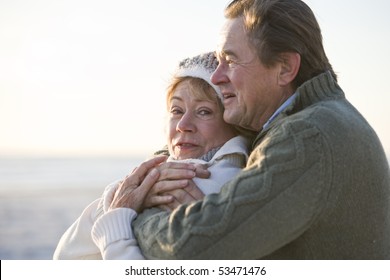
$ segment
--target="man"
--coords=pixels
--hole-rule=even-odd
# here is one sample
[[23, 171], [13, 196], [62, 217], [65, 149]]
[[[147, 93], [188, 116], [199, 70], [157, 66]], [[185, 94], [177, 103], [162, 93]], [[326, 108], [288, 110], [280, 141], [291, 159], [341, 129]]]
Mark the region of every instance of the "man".
[[[218, 51], [219, 65], [212, 78], [212, 82], [220, 87], [224, 100], [224, 118], [227, 122], [257, 133], [246, 168], [234, 179], [226, 184], [220, 193], [207, 196], [193, 204], [183, 204], [170, 213], [155, 209], [147, 210], [140, 214], [133, 223], [135, 234], [146, 258], [180, 259], [390, 259], [390, 180], [388, 163], [380, 141], [368, 123], [346, 99], [323, 49], [321, 32], [314, 15], [306, 4], [298, 0], [244, 0], [232, 2], [226, 9], [225, 14], [227, 18], [222, 34], [222, 41]], [[170, 183], [162, 180], [167, 175], [153, 167], [162, 160], [156, 159], [142, 165], [122, 187], [122, 191], [127, 188], [127, 193], [136, 193], [149, 188], [158, 180], [160, 185]], [[142, 209], [139, 203], [127, 205], [140, 213]], [[114, 207], [124, 207], [124, 204], [114, 203]]]

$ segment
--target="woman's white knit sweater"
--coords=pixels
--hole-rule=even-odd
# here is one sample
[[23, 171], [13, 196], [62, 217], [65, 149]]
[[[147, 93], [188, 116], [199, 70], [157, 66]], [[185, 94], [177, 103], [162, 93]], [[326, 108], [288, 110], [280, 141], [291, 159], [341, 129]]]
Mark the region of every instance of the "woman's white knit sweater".
[[[120, 208], [108, 211], [110, 204], [121, 181], [117, 181], [106, 187], [102, 197], [96, 200], [86, 207], [79, 218], [71, 225], [62, 237], [54, 253], [54, 259], [144, 259], [133, 233], [131, 223], [136, 218], [137, 214], [134, 210], [127, 208]], [[248, 156], [247, 143], [245, 137], [237, 136], [225, 143], [215, 154], [210, 161], [206, 161], [197, 159], [189, 159], [184, 161], [206, 165], [211, 174], [209, 179], [194, 178], [194, 183], [206, 194], [219, 192], [222, 185], [236, 175], [245, 164]], [[172, 157], [168, 161], [175, 161]]]

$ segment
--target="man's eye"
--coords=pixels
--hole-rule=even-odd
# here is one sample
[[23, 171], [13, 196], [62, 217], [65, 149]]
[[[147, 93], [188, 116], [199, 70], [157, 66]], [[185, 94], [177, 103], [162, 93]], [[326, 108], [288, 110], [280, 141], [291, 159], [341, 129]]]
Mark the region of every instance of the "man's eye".
[[232, 61], [228, 59], [224, 59], [223, 62], [223, 64], [228, 65], [229, 65], [233, 62]]
[[226, 64], [230, 65], [234, 63], [234, 61], [231, 57], [227, 56], [226, 58], [225, 56], [225, 60]]

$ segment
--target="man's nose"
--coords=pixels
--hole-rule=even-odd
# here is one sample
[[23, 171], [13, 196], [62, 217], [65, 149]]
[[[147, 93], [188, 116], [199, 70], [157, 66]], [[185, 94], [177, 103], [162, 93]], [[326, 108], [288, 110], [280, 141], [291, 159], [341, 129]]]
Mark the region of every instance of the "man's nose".
[[216, 85], [223, 84], [221, 83], [225, 83], [228, 81], [228, 77], [226, 76], [226, 72], [225, 67], [221, 64], [220, 63], [214, 72], [211, 77], [211, 82]]

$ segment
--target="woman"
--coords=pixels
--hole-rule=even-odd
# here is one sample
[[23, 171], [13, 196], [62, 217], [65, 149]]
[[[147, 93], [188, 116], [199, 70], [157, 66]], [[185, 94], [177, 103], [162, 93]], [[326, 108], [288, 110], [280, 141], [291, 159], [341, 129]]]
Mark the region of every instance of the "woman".
[[[247, 157], [247, 144], [244, 137], [238, 135], [236, 129], [223, 121], [223, 109], [220, 92], [210, 81], [211, 75], [216, 68], [218, 63], [213, 53], [207, 53], [192, 58], [183, 60], [175, 73], [167, 92], [167, 109], [169, 116], [167, 124], [168, 151], [170, 155], [167, 161], [188, 161], [189, 163], [206, 165], [212, 176], [206, 179], [196, 178], [194, 173], [191, 177], [196, 185], [206, 194], [218, 192], [223, 184], [234, 176], [245, 164]], [[130, 222], [135, 213], [117, 205], [111, 205], [115, 196], [115, 204], [126, 199], [126, 195], [120, 191], [120, 187], [126, 183], [126, 179], [122, 182], [117, 182], [107, 187], [102, 197], [89, 205], [75, 222], [63, 235], [54, 254], [54, 259], [144, 259], [133, 234]], [[143, 207], [159, 206], [165, 208], [175, 198], [163, 191], [153, 190], [146, 197]], [[185, 187], [186, 180], [178, 180], [178, 187]]]

